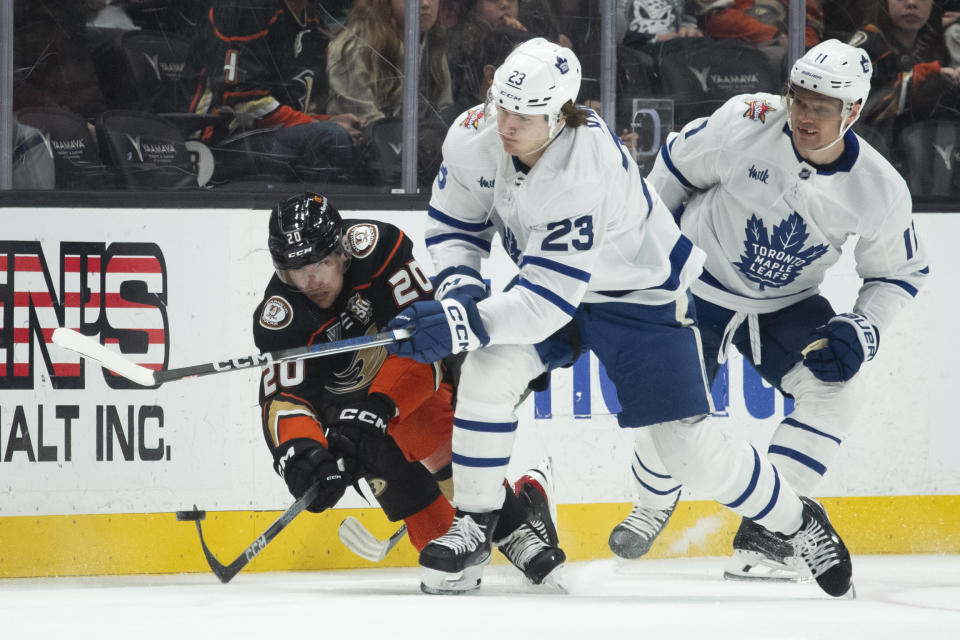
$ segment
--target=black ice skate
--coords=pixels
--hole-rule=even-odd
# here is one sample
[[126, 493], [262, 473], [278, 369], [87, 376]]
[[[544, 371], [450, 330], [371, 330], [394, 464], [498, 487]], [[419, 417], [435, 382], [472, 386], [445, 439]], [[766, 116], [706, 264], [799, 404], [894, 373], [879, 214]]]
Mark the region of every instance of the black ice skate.
[[453, 523], [447, 533], [429, 543], [420, 553], [419, 562], [422, 568], [421, 577], [421, 591], [430, 594], [456, 594], [476, 589], [480, 586], [483, 568], [491, 560], [491, 539], [499, 514], [499, 510], [483, 513], [471, 513], [457, 509]]
[[728, 561], [723, 574], [725, 579], [788, 582], [810, 581], [812, 577], [803, 564], [795, 561], [793, 546], [785, 537], [770, 531], [750, 520], [743, 518], [733, 541], [733, 555]]
[[617, 556], [624, 559], [636, 559], [646, 554], [667, 523], [675, 508], [679, 497], [679, 491], [677, 497], [668, 509], [658, 509], [648, 508], [636, 505], [628, 516], [612, 530], [608, 540], [608, 544], [612, 552]]
[[823, 507], [808, 497], [800, 497], [803, 504], [803, 522], [799, 531], [787, 539], [792, 545], [798, 564], [805, 566], [816, 580], [821, 589], [831, 596], [836, 597], [852, 594], [852, 564], [849, 552], [831, 524]]
[[514, 490], [524, 504], [527, 514], [527, 519], [524, 523], [505, 538], [495, 543], [500, 551], [534, 584], [541, 584], [565, 563], [565, 553], [558, 547], [558, 537], [551, 503], [548, 497], [548, 488], [552, 488], [552, 470], [549, 457], [535, 469], [528, 470], [514, 485]]

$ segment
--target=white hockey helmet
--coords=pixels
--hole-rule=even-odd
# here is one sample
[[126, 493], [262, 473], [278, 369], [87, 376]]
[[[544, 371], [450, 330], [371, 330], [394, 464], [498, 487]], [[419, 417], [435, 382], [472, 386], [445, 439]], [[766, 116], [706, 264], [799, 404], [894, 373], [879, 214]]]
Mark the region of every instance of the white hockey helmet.
[[[790, 75], [790, 88], [803, 88], [830, 97], [838, 99], [842, 102], [842, 117], [844, 121], [850, 114], [855, 104], [865, 105], [871, 87], [872, 65], [869, 57], [864, 50], [839, 41], [835, 39], [830, 39], [815, 46], [793, 64]], [[841, 127], [841, 136], [853, 123]]]
[[550, 127], [550, 138], [554, 137], [561, 128], [561, 108], [567, 101], [575, 101], [579, 92], [582, 74], [580, 62], [572, 50], [541, 38], [534, 38], [523, 43], [513, 50], [496, 72], [488, 96], [488, 105], [526, 115], [543, 115], [547, 117]]

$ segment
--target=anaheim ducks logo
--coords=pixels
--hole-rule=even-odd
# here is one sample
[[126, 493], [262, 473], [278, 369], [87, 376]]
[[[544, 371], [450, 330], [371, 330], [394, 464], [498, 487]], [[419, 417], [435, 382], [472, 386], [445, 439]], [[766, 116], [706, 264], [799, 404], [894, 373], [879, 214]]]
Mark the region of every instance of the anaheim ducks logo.
[[372, 252], [376, 245], [378, 240], [379, 230], [374, 224], [362, 223], [351, 226], [347, 231], [344, 238], [345, 247], [349, 254], [356, 258], [365, 258]]
[[276, 330], [282, 329], [286, 327], [292, 322], [293, 316], [293, 311], [291, 306], [284, 298], [277, 296], [273, 296], [264, 303], [259, 320], [260, 325], [267, 329]]
[[[325, 387], [328, 391], [338, 394], [345, 394], [354, 391], [367, 388], [373, 381], [387, 357], [387, 351], [382, 345], [363, 349], [353, 352], [351, 360], [343, 370], [333, 372], [334, 381]], [[371, 325], [364, 334], [368, 336], [375, 335], [377, 331], [376, 325]]]
[[384, 479], [377, 477], [372, 478], [367, 478], [368, 485], [373, 493], [375, 497], [380, 497], [384, 493], [387, 488], [388, 484]]

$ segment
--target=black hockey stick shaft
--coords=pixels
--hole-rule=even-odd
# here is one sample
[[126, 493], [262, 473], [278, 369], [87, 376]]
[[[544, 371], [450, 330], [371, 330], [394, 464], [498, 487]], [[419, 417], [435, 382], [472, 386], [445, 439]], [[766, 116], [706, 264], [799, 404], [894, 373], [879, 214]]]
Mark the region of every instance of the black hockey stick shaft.
[[370, 335], [269, 352], [223, 361], [157, 371], [146, 368], [107, 348], [96, 340], [71, 329], [59, 328], [54, 331], [52, 341], [59, 346], [69, 349], [98, 362], [103, 366], [143, 386], [155, 386], [169, 381], [255, 367], [261, 367], [286, 361], [326, 356], [394, 343], [407, 338], [412, 334], [412, 327], [406, 327]]
[[[259, 536], [234, 560], [228, 565], [221, 564], [208, 547], [204, 539], [201, 525], [199, 519], [195, 522], [204, 554], [211, 570], [222, 583], [226, 584], [244, 568], [295, 518], [318, 496], [322, 489], [320, 483], [311, 487]], [[195, 512], [198, 507], [194, 506]]]
[[299, 347], [258, 354], [225, 361], [208, 363], [179, 368], [155, 371], [154, 376], [157, 384], [180, 379], [214, 374], [227, 371], [266, 366], [278, 362], [332, 355], [372, 347], [390, 344], [410, 336], [410, 332], [407, 328], [378, 333], [372, 336], [364, 336], [325, 343], [320, 343], [305, 347]]

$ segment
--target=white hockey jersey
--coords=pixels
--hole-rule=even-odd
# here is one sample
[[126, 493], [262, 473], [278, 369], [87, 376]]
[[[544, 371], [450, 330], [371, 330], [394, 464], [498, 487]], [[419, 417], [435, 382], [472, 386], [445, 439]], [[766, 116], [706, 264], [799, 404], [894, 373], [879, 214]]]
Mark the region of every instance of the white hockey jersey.
[[708, 253], [703, 273], [691, 288], [697, 296], [727, 308], [750, 313], [773, 312], [819, 292], [826, 270], [838, 261], [844, 241], [851, 235], [860, 236], [855, 247], [857, 270], [863, 282], [853, 311], [866, 317], [884, 333], [896, 312], [916, 294], [930, 270], [913, 225], [911, 196], [903, 179], [880, 154], [849, 130], [844, 136], [845, 152], [833, 168], [823, 171], [803, 160], [792, 143], [787, 110], [777, 95], [762, 93], [733, 97], [709, 117], [691, 121], [665, 143], [649, 178], [670, 210], [681, 213], [680, 224], [685, 235]]
[[[451, 267], [479, 278], [481, 259], [488, 256], [495, 232], [519, 270], [519, 280], [507, 293], [496, 293], [477, 305], [492, 344], [524, 344], [540, 342], [569, 321], [581, 302], [625, 302], [658, 305], [676, 300], [698, 276], [705, 256], [678, 229], [670, 213], [644, 179], [628, 151], [602, 120], [591, 111], [588, 126], [563, 129], [529, 173], [522, 172], [516, 158], [504, 152], [497, 130], [496, 115], [484, 116], [482, 105], [461, 115], [450, 128], [443, 146], [443, 163], [433, 186], [426, 240], [438, 274]], [[446, 282], [439, 282], [436, 290], [442, 298]]]

